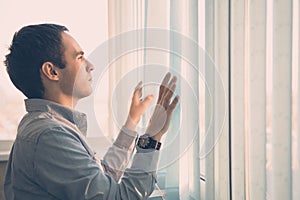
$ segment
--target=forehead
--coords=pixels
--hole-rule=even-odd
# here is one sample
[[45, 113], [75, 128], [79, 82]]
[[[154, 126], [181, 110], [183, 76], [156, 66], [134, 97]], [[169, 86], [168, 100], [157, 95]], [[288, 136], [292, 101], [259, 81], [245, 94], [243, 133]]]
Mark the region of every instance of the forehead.
[[62, 41], [65, 51], [65, 53], [70, 54], [68, 53], [72, 54], [83, 50], [81, 48], [80, 46], [76, 40], [68, 33], [66, 32], [62, 32]]

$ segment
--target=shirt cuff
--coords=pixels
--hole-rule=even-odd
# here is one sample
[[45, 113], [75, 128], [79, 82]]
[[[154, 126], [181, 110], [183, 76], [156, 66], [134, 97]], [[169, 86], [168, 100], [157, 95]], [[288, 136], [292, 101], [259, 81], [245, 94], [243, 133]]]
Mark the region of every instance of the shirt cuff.
[[131, 167], [133, 169], [135, 169], [139, 171], [150, 172], [156, 172], [157, 170], [159, 158], [159, 151], [158, 151], [154, 149], [143, 149], [137, 146], [137, 148], [136, 146], [137, 151], [133, 159]]
[[130, 130], [123, 126], [119, 134], [114, 143], [114, 144], [122, 149], [127, 150], [133, 150], [135, 146], [135, 142], [137, 138], [138, 135], [136, 131], [134, 131]]

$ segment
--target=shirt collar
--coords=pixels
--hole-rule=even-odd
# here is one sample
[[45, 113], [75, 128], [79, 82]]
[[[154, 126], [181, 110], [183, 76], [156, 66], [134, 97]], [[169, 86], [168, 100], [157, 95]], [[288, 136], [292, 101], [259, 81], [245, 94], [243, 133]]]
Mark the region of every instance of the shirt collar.
[[55, 116], [59, 118], [62, 118], [67, 120], [73, 124], [75, 124], [82, 133], [84, 135], [86, 135], [87, 129], [87, 119], [85, 114], [80, 112], [63, 106], [57, 103], [48, 100], [42, 99], [25, 99], [25, 103], [26, 111], [29, 112], [48, 112]]

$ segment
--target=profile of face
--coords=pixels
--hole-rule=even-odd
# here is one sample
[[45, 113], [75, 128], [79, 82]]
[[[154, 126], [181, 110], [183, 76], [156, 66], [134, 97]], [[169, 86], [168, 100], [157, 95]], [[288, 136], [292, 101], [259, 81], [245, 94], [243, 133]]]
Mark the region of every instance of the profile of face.
[[62, 41], [64, 49], [64, 59], [66, 67], [61, 70], [61, 74], [60, 87], [63, 93], [68, 96], [72, 96], [74, 99], [78, 100], [85, 97], [90, 95], [92, 92], [92, 77], [91, 72], [95, 67], [85, 58], [84, 53], [80, 46], [72, 36], [66, 32], [62, 32]]

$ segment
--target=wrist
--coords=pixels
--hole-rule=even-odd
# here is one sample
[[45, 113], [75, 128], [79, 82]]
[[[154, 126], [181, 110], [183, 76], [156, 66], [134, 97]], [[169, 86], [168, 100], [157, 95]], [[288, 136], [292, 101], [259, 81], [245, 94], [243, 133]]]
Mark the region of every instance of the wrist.
[[158, 141], [161, 141], [161, 139], [163, 135], [163, 133], [158, 130], [155, 130], [153, 127], [149, 126], [148, 127], [146, 131], [147, 135], [148, 134], [154, 139]]
[[146, 134], [141, 136], [140, 136], [137, 143], [137, 146], [143, 149], [152, 149], [159, 150], [161, 146], [161, 142], [156, 140], [148, 134]]
[[153, 139], [159, 142], [161, 141], [162, 135], [161, 134], [157, 134], [150, 137], [154, 138]]
[[134, 120], [129, 116], [126, 121], [124, 126], [128, 129], [134, 131], [135, 131], [137, 125], [139, 121], [140, 120]]

